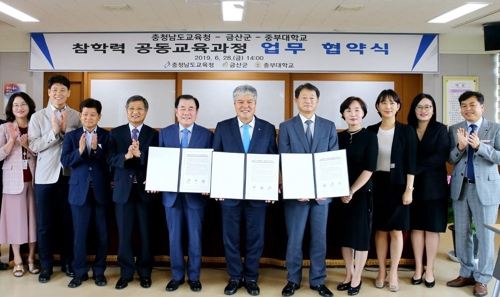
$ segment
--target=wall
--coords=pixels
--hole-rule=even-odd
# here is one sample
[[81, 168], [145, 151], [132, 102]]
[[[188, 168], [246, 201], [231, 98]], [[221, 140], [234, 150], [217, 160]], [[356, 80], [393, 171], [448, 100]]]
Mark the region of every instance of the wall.
[[496, 73], [497, 63], [497, 54], [471, 55], [446, 54], [440, 54], [440, 70], [439, 74], [423, 74], [423, 91], [433, 96], [436, 101], [438, 111], [437, 116], [438, 121], [442, 121], [443, 117], [443, 106], [442, 102], [443, 96], [443, 76], [479, 76], [479, 91], [485, 96], [485, 104], [484, 117], [493, 121], [498, 121], [497, 116], [497, 106], [498, 96], [497, 87], [498, 77]]
[[[3, 88], [3, 83], [10, 82], [27, 83], [27, 93], [32, 97], [36, 104], [38, 110], [43, 109], [43, 73], [37, 72], [30, 72], [27, 70], [29, 67], [29, 53], [0, 53], [0, 87]], [[2, 104], [0, 118], [5, 119]]]
[[[430, 94], [436, 99], [439, 111], [437, 115], [438, 120], [442, 122], [442, 76], [479, 76], [479, 90], [485, 95], [485, 117], [491, 120], [496, 119], [498, 110], [497, 105], [498, 97], [497, 84], [498, 78], [494, 71], [498, 67], [497, 58], [498, 54], [480, 54], [476, 55], [470, 54], [465, 55], [455, 54], [440, 54], [440, 74], [423, 74], [423, 91]], [[29, 53], [8, 53], [0, 52], [0, 87], [5, 82], [28, 82], [28, 92], [36, 102], [38, 111], [43, 107], [43, 72], [28, 72], [29, 58]], [[4, 118], [4, 114], [0, 114], [0, 118]]]

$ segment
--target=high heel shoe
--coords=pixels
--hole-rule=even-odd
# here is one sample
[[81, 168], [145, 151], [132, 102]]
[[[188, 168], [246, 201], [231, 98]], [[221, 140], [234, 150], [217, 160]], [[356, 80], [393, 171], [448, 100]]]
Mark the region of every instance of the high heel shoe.
[[23, 276], [25, 272], [24, 270], [24, 266], [22, 262], [19, 264], [14, 264], [13, 273], [14, 276], [17, 277], [21, 277]]
[[389, 284], [389, 288], [391, 292], [397, 292], [399, 289], [399, 280], [398, 278], [398, 283], [397, 285], [393, 285]]
[[430, 282], [428, 282], [425, 278], [424, 280], [425, 286], [428, 288], [433, 288], [435, 285], [435, 278], [434, 281]]
[[362, 283], [362, 281], [360, 281], [359, 285], [356, 287], [349, 287], [348, 291], [348, 295], [353, 296], [358, 294], [360, 290]]
[[39, 268], [34, 262], [35, 261], [28, 261], [28, 270], [30, 274], [36, 274], [40, 273], [40, 269]]
[[375, 287], [380, 289], [384, 288], [385, 284], [385, 279], [384, 281], [378, 282], [376, 280], [375, 285]]
[[337, 290], [340, 291], [345, 291], [349, 289], [351, 284], [351, 282], [347, 282], [349, 283], [341, 283], [337, 286]]
[[414, 279], [413, 275], [411, 281], [412, 285], [418, 285], [422, 283], [422, 280], [425, 273], [425, 269], [422, 273], [421, 278], [417, 279]]

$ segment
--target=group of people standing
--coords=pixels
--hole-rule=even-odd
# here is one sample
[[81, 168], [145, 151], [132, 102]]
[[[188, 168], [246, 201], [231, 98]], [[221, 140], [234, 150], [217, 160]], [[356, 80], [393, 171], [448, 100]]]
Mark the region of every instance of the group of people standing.
[[[238, 86], [232, 93], [236, 116], [218, 123], [214, 132], [195, 124], [200, 104], [192, 95], [180, 95], [175, 101], [176, 123], [158, 131], [144, 124], [149, 105], [145, 98], [137, 95], [129, 98], [125, 105], [128, 123], [108, 131], [99, 127], [102, 107], [100, 101], [90, 98], [81, 102], [79, 113], [66, 105], [70, 92], [70, 83], [66, 77], [59, 75], [49, 79], [49, 106], [35, 114], [35, 103], [24, 93], [13, 94], [6, 107], [7, 123], [0, 126], [0, 159], [4, 159], [3, 172], [4, 184], [2, 210], [0, 217], [0, 243], [11, 243], [14, 253], [14, 276], [23, 276], [24, 268], [19, 251], [19, 244], [29, 243], [28, 269], [32, 274], [40, 272], [33, 259], [37, 240], [41, 267], [39, 282], [49, 282], [53, 271], [53, 242], [55, 229], [62, 228], [61, 256], [62, 268], [72, 279], [68, 286], [74, 289], [89, 279], [86, 244], [89, 227], [95, 225], [97, 237], [96, 258], [92, 267], [95, 284], [102, 287], [108, 283], [104, 275], [108, 243], [107, 224], [108, 210], [113, 200], [119, 236], [118, 258], [120, 277], [114, 288], [125, 289], [137, 270], [143, 289], [152, 285], [151, 217], [154, 192], [145, 190], [149, 146], [193, 148], [210, 148], [223, 152], [263, 154], [294, 153], [314, 153], [346, 149], [350, 186], [349, 196], [333, 199], [329, 197], [283, 200], [288, 241], [286, 254], [287, 282], [282, 291], [282, 296], [292, 296], [301, 285], [303, 256], [302, 247], [306, 225], [310, 227], [309, 286], [323, 296], [334, 296], [325, 285], [326, 271], [327, 221], [330, 209], [339, 228], [336, 233], [346, 265], [346, 277], [336, 288], [357, 295], [362, 285], [361, 276], [368, 254], [372, 229], [375, 234], [375, 246], [380, 269], [374, 286], [384, 289], [387, 277], [389, 290], [395, 292], [400, 289], [397, 270], [403, 247], [403, 231], [410, 230], [416, 265], [411, 284], [417, 285], [423, 282], [431, 289], [435, 284], [434, 267], [440, 233], [446, 231], [448, 191], [446, 161], [454, 165], [451, 182], [457, 232], [457, 255], [461, 262], [460, 276], [446, 285], [454, 287], [474, 284], [474, 295], [483, 296], [493, 271], [493, 238], [482, 224], [496, 222], [499, 200], [493, 193], [500, 189], [500, 178], [497, 167], [500, 162], [500, 125], [483, 119], [484, 97], [479, 92], [465, 92], [459, 99], [465, 122], [452, 126], [449, 133], [444, 125], [436, 121], [436, 103], [429, 94], [420, 94], [414, 98], [408, 116], [408, 126], [398, 122], [396, 117], [401, 108], [401, 100], [394, 90], [382, 90], [374, 104], [382, 121], [365, 129], [361, 124], [369, 109], [361, 98], [349, 97], [340, 105], [340, 113], [349, 128], [337, 134], [334, 122], [315, 115], [321, 93], [314, 85], [307, 83], [295, 89], [294, 101], [299, 111], [298, 115], [280, 124], [277, 142], [275, 126], [255, 116], [257, 90], [249, 85]], [[266, 209], [273, 201], [234, 200], [211, 197], [221, 202], [223, 241], [229, 280], [223, 294], [234, 295], [243, 286], [250, 295], [260, 295], [258, 267], [264, 246]], [[174, 291], [187, 281], [192, 291], [201, 291], [200, 273], [202, 251], [201, 244], [204, 210], [210, 194], [162, 192], [169, 235], [172, 278], [166, 286], [166, 291]], [[474, 266], [471, 247], [471, 217], [475, 220], [480, 247], [479, 267]], [[139, 226], [140, 248], [135, 261], [132, 236], [135, 223]], [[184, 233], [188, 239], [187, 266], [185, 262], [182, 244]], [[390, 269], [386, 271], [386, 258], [389, 251], [391, 260]], [[422, 261], [426, 250], [426, 271]]]

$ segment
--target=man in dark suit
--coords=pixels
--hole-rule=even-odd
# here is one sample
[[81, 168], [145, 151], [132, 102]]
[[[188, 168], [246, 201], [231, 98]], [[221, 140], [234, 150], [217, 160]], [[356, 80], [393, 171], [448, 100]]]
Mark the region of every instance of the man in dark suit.
[[[286, 257], [286, 264], [288, 271], [287, 278], [288, 282], [282, 291], [282, 296], [292, 296], [299, 287], [302, 277], [302, 244], [306, 225], [309, 220], [311, 238], [310, 249], [310, 269], [309, 278], [310, 288], [319, 292], [320, 296], [333, 296], [332, 292], [323, 284], [326, 276], [326, 230], [328, 215], [328, 208], [332, 198], [322, 197], [323, 198], [312, 199], [284, 200], [285, 219], [288, 238]], [[279, 153], [313, 153], [338, 150], [338, 141], [335, 123], [315, 115], [320, 93], [318, 89], [311, 84], [307, 83], [295, 89], [295, 103], [300, 111], [298, 115], [280, 124], [280, 132], [278, 138]]]
[[[150, 240], [151, 222], [150, 222], [152, 202], [154, 195], [146, 192], [144, 182], [146, 178], [146, 169], [149, 146], [158, 146], [158, 132], [144, 123], [149, 106], [147, 101], [143, 96], [135, 95], [128, 99], [126, 105], [127, 116], [129, 123], [115, 128], [111, 130], [108, 145], [108, 152], [107, 161], [114, 171], [114, 183], [113, 200], [115, 204], [115, 212], [119, 235], [118, 260], [122, 275], [116, 284], [115, 289], [124, 289], [132, 280], [136, 269], [140, 278], [140, 286], [148, 289], [151, 285], [151, 274], [153, 262]], [[132, 238], [133, 228], [135, 219], [138, 223], [140, 238], [140, 251], [134, 263], [134, 258]]]
[[[172, 278], [166, 287], [166, 291], [174, 291], [185, 282], [185, 269], [182, 234], [183, 230], [187, 231], [188, 240], [188, 283], [192, 291], [201, 291], [202, 287], [200, 280], [202, 249], [202, 227], [204, 216], [204, 209], [208, 201], [208, 194], [167, 192], [162, 192], [162, 198], [165, 209], [167, 224], [169, 232], [170, 257]], [[199, 100], [191, 95], [182, 95], [175, 99], [175, 109], [178, 122], [160, 130], [159, 135], [159, 147], [212, 148], [213, 134], [210, 130], [195, 124], [199, 108]]]
[[[497, 220], [500, 201], [500, 178], [498, 170], [500, 163], [500, 124], [489, 121], [483, 117], [484, 107], [484, 97], [481, 93], [469, 91], [462, 94], [459, 98], [461, 113], [465, 120], [450, 127], [449, 134], [451, 147], [448, 162], [454, 166], [452, 170], [450, 188], [455, 220], [455, 234], [457, 256], [461, 265], [459, 276], [455, 279], [447, 282], [448, 287], [461, 287], [474, 284], [473, 296], [484, 296], [488, 295], [487, 284], [491, 279], [494, 269], [494, 233], [485, 228], [485, 224], [494, 224]], [[479, 260], [477, 266], [474, 261], [472, 233], [472, 220], [475, 224], [479, 250], [478, 255]]]
[[109, 167], [106, 162], [107, 146], [109, 132], [97, 126], [101, 116], [102, 104], [97, 100], [89, 98], [80, 103], [80, 119], [84, 129], [78, 129], [67, 134], [63, 143], [61, 162], [63, 166], [71, 168], [72, 172], [69, 182], [69, 201], [73, 217], [74, 241], [74, 257], [72, 265], [76, 275], [67, 286], [71, 288], [79, 287], [83, 281], [88, 280], [89, 267], [86, 262], [87, 252], [87, 236], [92, 219], [97, 232], [97, 243], [96, 256], [93, 266], [93, 277], [97, 286], [105, 286], [107, 281], [104, 275], [108, 245], [107, 222], [107, 207], [111, 199]]
[[[3, 183], [2, 185], [3, 179], [3, 170], [0, 170], [0, 191], [2, 191]], [[8, 264], [1, 262], [0, 263], [0, 270], [7, 270], [8, 268]], [[0, 119], [0, 125], [6, 123], [6, 121], [2, 119]], [[3, 160], [1, 161], [0, 162], [0, 168], [2, 168], [3, 164]], [[1, 208], [1, 201], [2, 203], [1, 194], [0, 196], [0, 210]], [[1, 252], [0, 254], [1, 256]]]
[[[260, 295], [260, 289], [257, 284], [259, 275], [258, 271], [260, 258], [264, 247], [265, 222], [267, 206], [271, 201], [255, 201], [228, 199], [217, 199], [221, 201], [223, 232], [223, 237], [226, 261], [230, 278], [229, 282], [224, 291], [226, 295], [234, 295], [240, 287], [245, 286], [250, 295]], [[257, 90], [250, 85], [243, 85], [236, 88], [233, 92], [234, 104], [237, 116], [218, 123], [216, 127], [213, 144], [214, 150], [224, 152], [262, 154], [277, 154], [275, 126], [254, 116], [257, 100]], [[241, 222], [244, 218], [246, 231], [244, 262], [242, 264], [240, 249], [240, 242]]]

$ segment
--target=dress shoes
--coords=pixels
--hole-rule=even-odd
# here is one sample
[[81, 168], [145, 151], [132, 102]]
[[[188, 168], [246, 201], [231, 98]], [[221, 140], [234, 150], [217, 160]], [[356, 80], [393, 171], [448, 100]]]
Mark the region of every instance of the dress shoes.
[[201, 291], [202, 287], [202, 285], [200, 281], [199, 280], [195, 281], [189, 280], [186, 282], [189, 284], [191, 291], [197, 292]]
[[258, 286], [256, 281], [248, 281], [246, 280], [244, 284], [244, 285], [247, 290], [248, 294], [253, 295], [251, 296], [256, 296], [260, 294], [260, 290], [259, 286]]
[[65, 272], [66, 276], [71, 277], [75, 277], [76, 274], [75, 273], [71, 265], [70, 264], [66, 264], [66, 265], [61, 266], [61, 271], [64, 272]]
[[150, 288], [152, 284], [152, 281], [150, 277], [140, 277], [140, 286], [143, 288]]
[[349, 289], [351, 284], [351, 282], [347, 282], [349, 283], [341, 283], [337, 286], [337, 290], [340, 291], [345, 291]]
[[478, 297], [485, 296], [488, 294], [487, 285], [479, 282], [475, 282], [473, 291], [473, 295]]
[[352, 287], [350, 286], [347, 293], [348, 293], [349, 296], [353, 296], [358, 294], [360, 290], [362, 284], [361, 280], [359, 284], [357, 287]]
[[459, 275], [456, 279], [449, 281], [445, 284], [449, 287], [462, 287], [475, 284], [475, 282], [474, 278], [467, 278], [460, 276]]
[[1, 262], [0, 263], [0, 270], [7, 270], [9, 267], [9, 265], [5, 263]]
[[129, 279], [125, 278], [119, 278], [115, 286], [115, 288], [119, 290], [127, 287], [129, 282], [130, 282], [134, 279], [132, 278]]
[[183, 279], [182, 279], [178, 281], [174, 280], [169, 281], [169, 282], [166, 287], [166, 291], [174, 291], [178, 289], [180, 285], [184, 284], [185, 280]]
[[416, 279], [415, 279], [412, 277], [411, 281], [412, 285], [418, 285], [422, 283], [422, 280], [423, 276], [420, 277], [422, 278]]
[[435, 286], [435, 280], [431, 282], [429, 282], [425, 279], [424, 278], [424, 283], [427, 288], [431, 288]]
[[93, 278], [95, 282], [95, 285], [100, 286], [106, 286], [107, 284], [107, 280], [104, 274], [96, 274], [98, 275], [94, 275]]
[[310, 289], [317, 291], [318, 291], [319, 295], [325, 297], [333, 297], [333, 293], [323, 284], [315, 286], [312, 286], [311, 284]]
[[224, 292], [225, 295], [231, 295], [235, 294], [238, 290], [240, 288], [243, 286], [243, 282], [242, 280], [232, 279], [233, 280], [229, 280], [228, 285], [225, 287]]
[[296, 289], [297, 291], [300, 287], [300, 285], [296, 283], [288, 281], [287, 285], [283, 288], [282, 292], [282, 296], [290, 296], [294, 295]]
[[76, 288], [82, 285], [83, 281], [87, 281], [89, 278], [88, 273], [84, 273], [86, 274], [79, 275], [75, 275], [75, 276], [70, 282], [68, 285], [69, 288]]
[[52, 273], [53, 275], [53, 270], [51, 269], [46, 269], [42, 268], [41, 272], [38, 279], [40, 283], [46, 283], [50, 281], [51, 277]]

